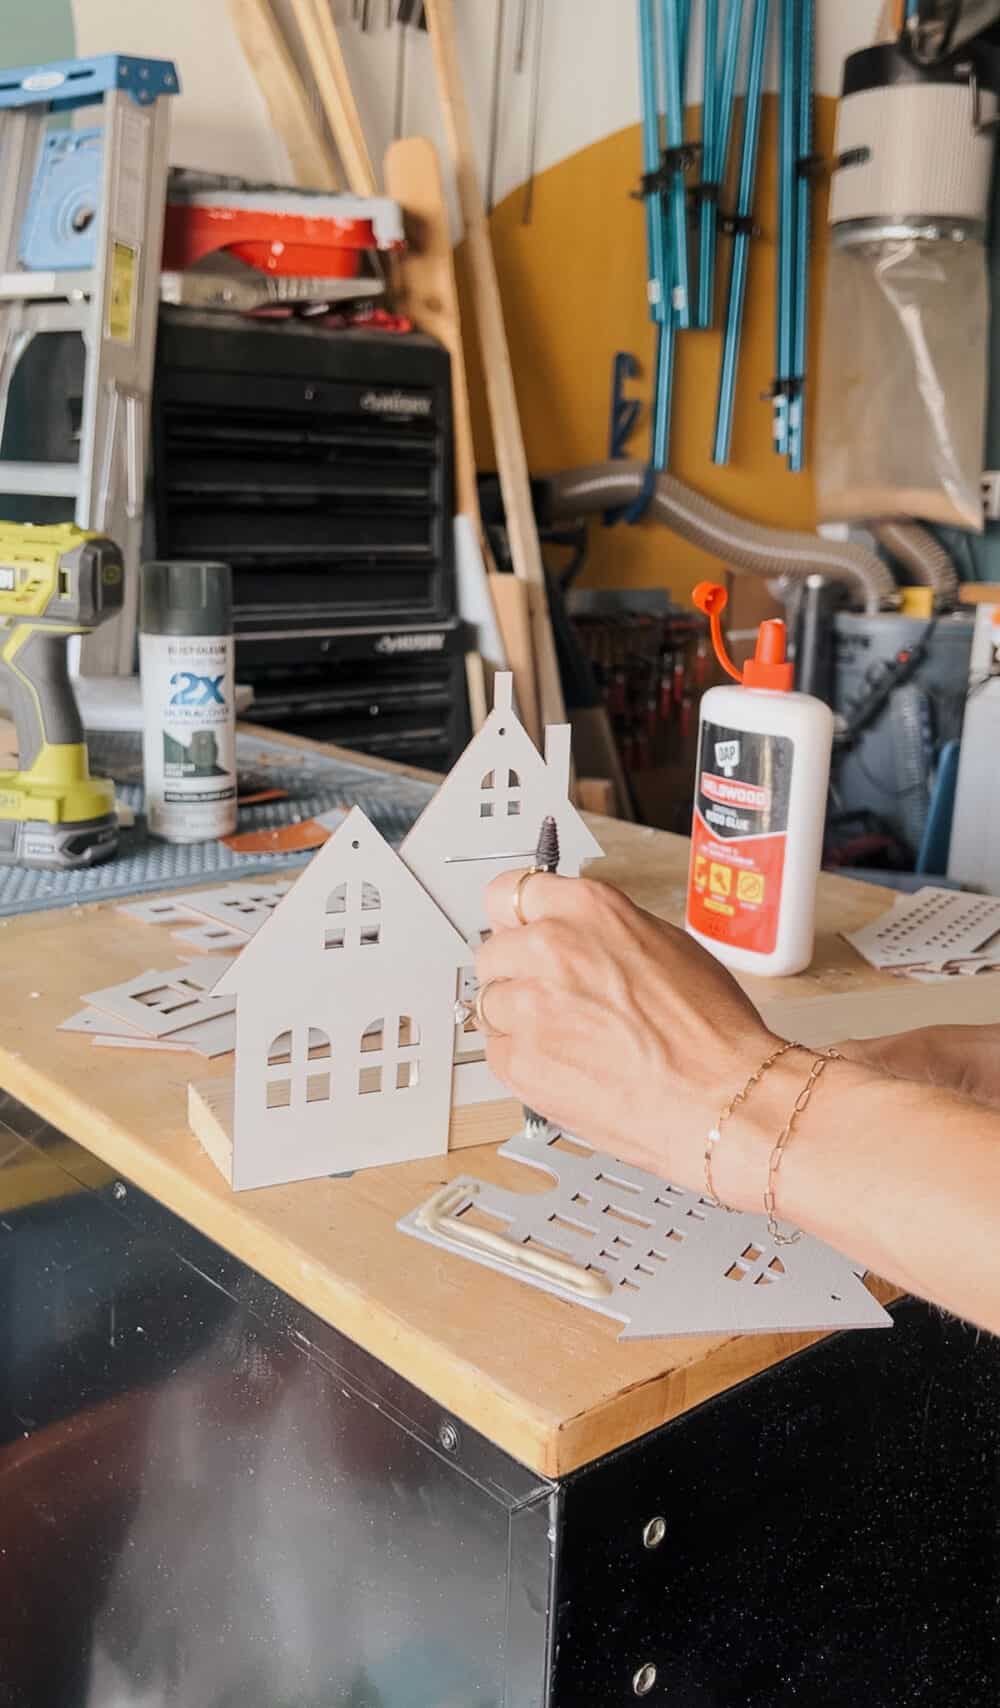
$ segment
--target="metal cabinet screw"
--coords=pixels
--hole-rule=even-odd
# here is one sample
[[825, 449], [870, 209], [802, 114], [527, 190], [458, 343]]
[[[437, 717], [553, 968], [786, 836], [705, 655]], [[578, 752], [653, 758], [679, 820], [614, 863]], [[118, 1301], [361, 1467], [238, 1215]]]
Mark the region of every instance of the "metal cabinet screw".
[[666, 1522], [664, 1518], [658, 1516], [650, 1520], [646, 1525], [643, 1532], [643, 1542], [646, 1549], [653, 1550], [659, 1547], [666, 1538]]
[[457, 1453], [459, 1446], [459, 1435], [457, 1429], [451, 1422], [445, 1421], [438, 1428], [438, 1441], [442, 1448], [449, 1453]]
[[657, 1668], [651, 1663], [647, 1663], [638, 1670], [633, 1679], [633, 1691], [636, 1696], [641, 1697], [648, 1695], [653, 1689], [657, 1680]]
[[127, 1196], [127, 1187], [122, 1181], [118, 1180], [114, 1182], [112, 1189], [112, 1197], [117, 1202], [123, 1202]]

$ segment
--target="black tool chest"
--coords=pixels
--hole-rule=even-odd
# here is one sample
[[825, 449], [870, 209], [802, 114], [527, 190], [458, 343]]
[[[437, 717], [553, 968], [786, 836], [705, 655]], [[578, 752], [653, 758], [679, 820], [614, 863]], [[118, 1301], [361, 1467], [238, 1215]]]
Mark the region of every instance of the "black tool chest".
[[152, 522], [160, 558], [218, 558], [232, 564], [238, 677], [255, 688], [252, 719], [384, 757], [448, 768], [469, 736], [463, 633], [455, 617], [450, 359], [442, 346], [423, 335], [325, 328], [304, 319], [276, 321], [164, 308], [160, 320], [154, 400]]

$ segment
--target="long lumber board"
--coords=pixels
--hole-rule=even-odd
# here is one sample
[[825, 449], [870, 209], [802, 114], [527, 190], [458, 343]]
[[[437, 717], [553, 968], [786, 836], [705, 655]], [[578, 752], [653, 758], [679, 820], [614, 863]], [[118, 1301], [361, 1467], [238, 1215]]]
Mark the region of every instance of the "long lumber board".
[[530, 584], [530, 615], [541, 724], [565, 722], [565, 710], [545, 589], [545, 574], [532, 503], [530, 482], [488, 221], [476, 167], [472, 130], [459, 61], [453, 0], [427, 0], [426, 10], [448, 144], [456, 180], [471, 271], [473, 295], [505, 517], [515, 574]]

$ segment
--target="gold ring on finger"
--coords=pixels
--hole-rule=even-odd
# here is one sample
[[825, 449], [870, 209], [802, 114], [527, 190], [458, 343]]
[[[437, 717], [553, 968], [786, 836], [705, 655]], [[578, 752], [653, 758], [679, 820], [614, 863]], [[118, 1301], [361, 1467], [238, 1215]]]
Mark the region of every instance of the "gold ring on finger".
[[494, 985], [505, 981], [494, 978], [486, 981], [477, 991], [473, 1009], [477, 1030], [487, 1038], [505, 1035], [490, 1025], [485, 1012], [485, 1001], [487, 994]]
[[518, 877], [513, 896], [513, 911], [519, 925], [526, 926], [529, 922], [523, 913], [522, 900], [524, 887], [527, 881], [537, 873], [538, 868], [531, 867], [522, 871]]

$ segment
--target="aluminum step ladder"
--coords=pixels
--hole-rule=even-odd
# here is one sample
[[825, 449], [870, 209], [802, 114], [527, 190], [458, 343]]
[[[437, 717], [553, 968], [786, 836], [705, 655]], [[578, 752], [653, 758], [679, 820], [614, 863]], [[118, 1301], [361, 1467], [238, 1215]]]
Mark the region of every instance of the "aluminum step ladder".
[[[129, 674], [133, 670], [137, 593], [168, 157], [169, 97], [180, 89], [173, 63], [110, 54], [0, 71], [0, 447], [14, 375], [32, 340], [43, 334], [78, 333], [83, 339], [85, 371], [79, 432], [79, 456], [76, 462], [23, 462], [0, 455], [0, 495], [72, 498], [76, 524], [106, 533], [121, 546], [126, 562], [126, 595], [122, 614], [82, 642], [78, 668], [88, 674]], [[50, 116], [100, 105], [101, 126], [60, 130], [49, 125]]]

